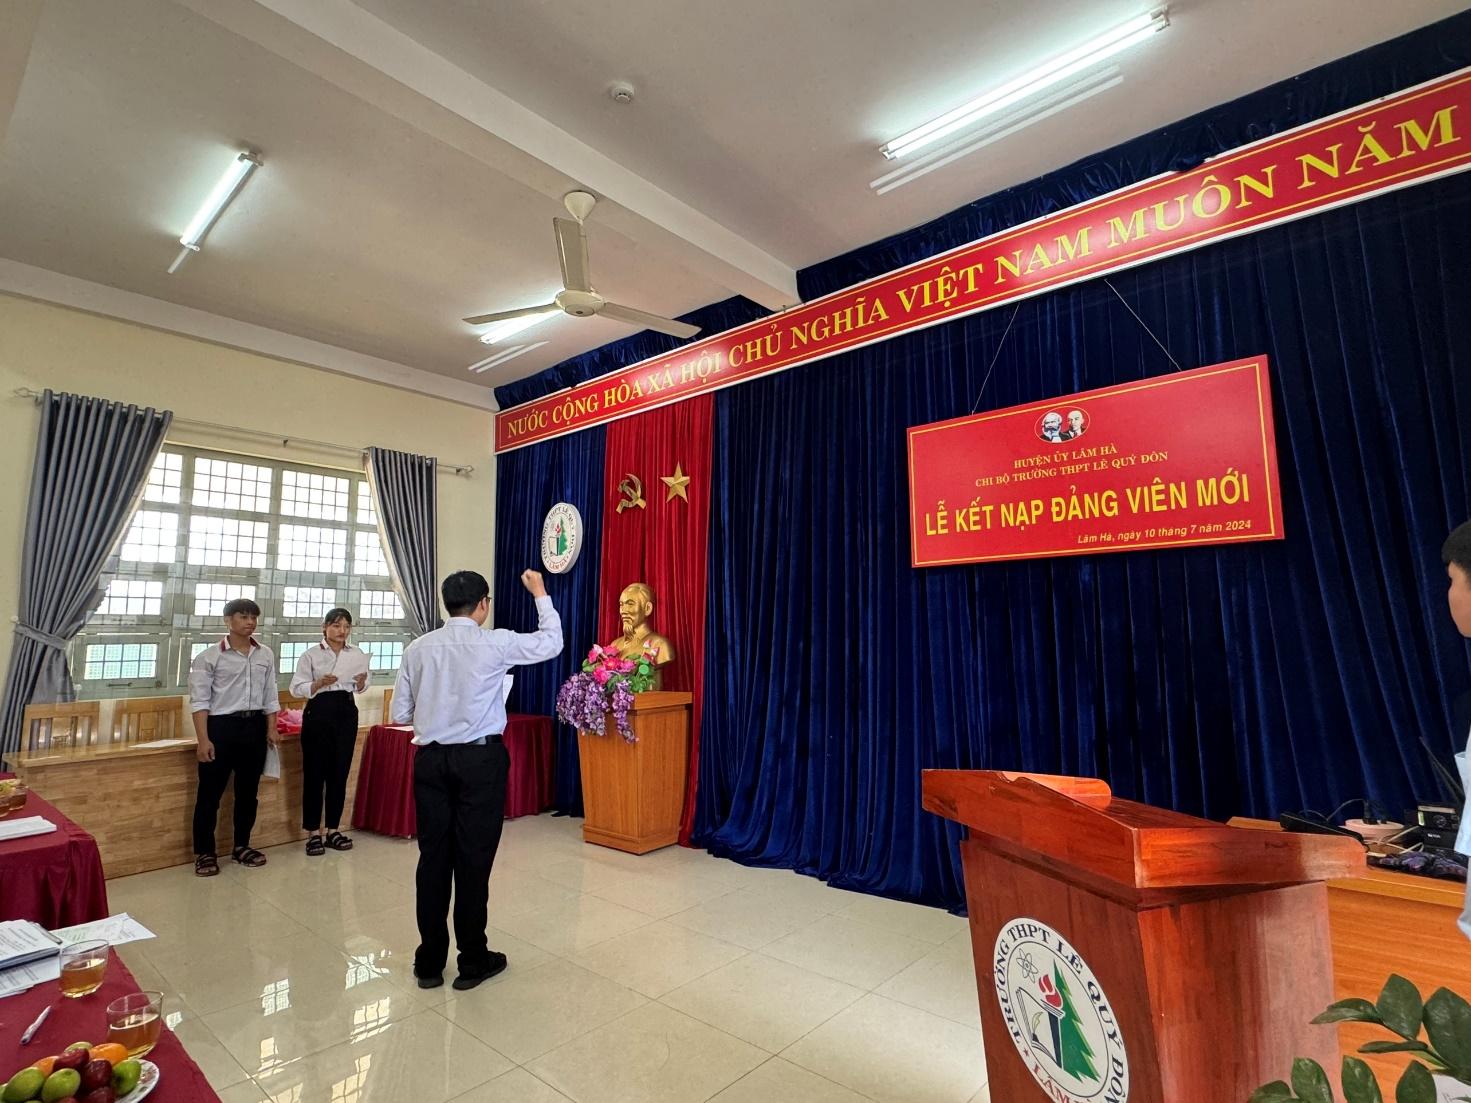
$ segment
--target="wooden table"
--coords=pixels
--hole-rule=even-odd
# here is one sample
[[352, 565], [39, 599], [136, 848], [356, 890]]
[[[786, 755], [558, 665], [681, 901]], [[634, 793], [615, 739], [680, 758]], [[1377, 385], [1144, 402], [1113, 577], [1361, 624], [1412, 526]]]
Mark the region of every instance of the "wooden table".
[[[97, 749], [76, 755], [21, 755], [15, 773], [31, 788], [44, 794], [54, 805], [95, 837], [108, 879], [193, 862], [192, 818], [197, 788], [197, 761], [192, 738], [186, 745], [158, 748]], [[261, 848], [302, 840], [302, 771], [299, 738], [283, 735], [280, 746], [282, 780], [262, 779], [259, 790], [259, 810], [251, 844]], [[218, 820], [217, 852], [228, 855], [232, 844], [233, 786], [222, 799]], [[360, 737], [348, 783], [347, 822], [351, 822], [351, 800], [363, 742]]]
[[[1375, 1001], [1389, 975], [1396, 972], [1416, 984], [1424, 998], [1444, 986], [1471, 1000], [1471, 945], [1456, 924], [1465, 904], [1465, 886], [1459, 883], [1366, 867], [1364, 876], [1327, 883], [1336, 1000], [1354, 997]], [[1394, 1040], [1386, 1030], [1362, 1024], [1346, 1024], [1338, 1028], [1342, 1053], [1360, 1056], [1375, 1069], [1388, 1097], [1409, 1057], [1401, 1054], [1357, 1055], [1358, 1046], [1370, 1040]], [[1274, 822], [1239, 818], [1231, 820], [1233, 825], [1281, 830]]]
[[103, 867], [94, 838], [36, 793], [30, 792], [24, 807], [1, 822], [39, 815], [57, 826], [56, 832], [0, 842], [0, 920], [29, 919], [51, 929], [102, 919], [109, 914]]
[[[107, 1033], [105, 1008], [112, 1000], [139, 991], [139, 983], [113, 951], [102, 988], [88, 997], [60, 1000], [55, 982], [40, 984], [23, 993], [0, 1000], [0, 1078], [6, 1078], [46, 1056], [55, 1055], [76, 1041], [103, 1042]], [[164, 1029], [154, 1050], [145, 1058], [159, 1067], [161, 1079], [148, 1098], [150, 1103], [219, 1103], [219, 1096], [213, 1091], [201, 1069], [189, 1055], [171, 1029]], [[18, 1045], [19, 1037], [48, 1004], [54, 1008], [30, 1045], [23, 1048]], [[165, 993], [164, 1012], [166, 1019], [170, 1011], [170, 993]]]

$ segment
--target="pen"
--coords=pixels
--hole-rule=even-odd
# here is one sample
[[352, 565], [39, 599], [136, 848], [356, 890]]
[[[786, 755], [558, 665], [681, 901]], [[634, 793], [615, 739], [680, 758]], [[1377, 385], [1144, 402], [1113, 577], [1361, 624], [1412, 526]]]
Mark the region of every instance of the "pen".
[[25, 1032], [20, 1039], [20, 1045], [24, 1046], [30, 1043], [37, 1032], [48, 1016], [51, 1010], [51, 1006], [45, 1007], [37, 1018]]

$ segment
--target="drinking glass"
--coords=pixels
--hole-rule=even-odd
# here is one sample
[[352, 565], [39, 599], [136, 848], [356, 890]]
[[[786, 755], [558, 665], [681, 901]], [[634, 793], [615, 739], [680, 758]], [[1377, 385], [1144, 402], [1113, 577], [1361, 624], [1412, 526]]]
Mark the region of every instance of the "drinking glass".
[[159, 1041], [163, 1024], [163, 993], [156, 991], [143, 991], [124, 996], [110, 1003], [106, 1010], [108, 1029], [107, 1042], [124, 1045], [130, 1058], [141, 1057], [149, 1053]]
[[64, 997], [79, 998], [95, 993], [102, 985], [108, 962], [110, 945], [106, 940], [92, 940], [64, 946], [60, 954], [60, 988]]

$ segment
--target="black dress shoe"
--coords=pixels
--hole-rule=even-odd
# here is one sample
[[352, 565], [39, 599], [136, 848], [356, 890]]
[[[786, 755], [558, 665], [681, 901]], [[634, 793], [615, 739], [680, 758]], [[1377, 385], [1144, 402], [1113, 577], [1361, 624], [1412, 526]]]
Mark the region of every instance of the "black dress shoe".
[[437, 974], [430, 976], [424, 976], [415, 974], [419, 989], [431, 989], [441, 987], [444, 982], [443, 974]]
[[454, 980], [452, 987], [458, 991], [466, 991], [474, 988], [485, 981], [492, 978], [505, 970], [509, 961], [504, 953], [492, 951], [489, 954], [488, 967], [485, 971], [472, 974], [462, 973]]

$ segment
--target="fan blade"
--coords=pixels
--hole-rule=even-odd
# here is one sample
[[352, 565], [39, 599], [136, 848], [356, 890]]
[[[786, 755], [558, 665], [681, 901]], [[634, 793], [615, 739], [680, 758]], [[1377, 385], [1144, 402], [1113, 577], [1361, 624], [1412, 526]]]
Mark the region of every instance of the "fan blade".
[[541, 305], [498, 312], [464, 318], [463, 321], [469, 324], [478, 325], [509, 320], [535, 314], [561, 309], [557, 303], [553, 302]]
[[598, 311], [599, 316], [623, 321], [679, 338], [689, 338], [700, 332], [700, 327], [677, 321], [614, 303], [605, 303]]
[[554, 218], [554, 223], [564, 288], [568, 290], [591, 291], [589, 264], [585, 231], [580, 224], [570, 219]]

